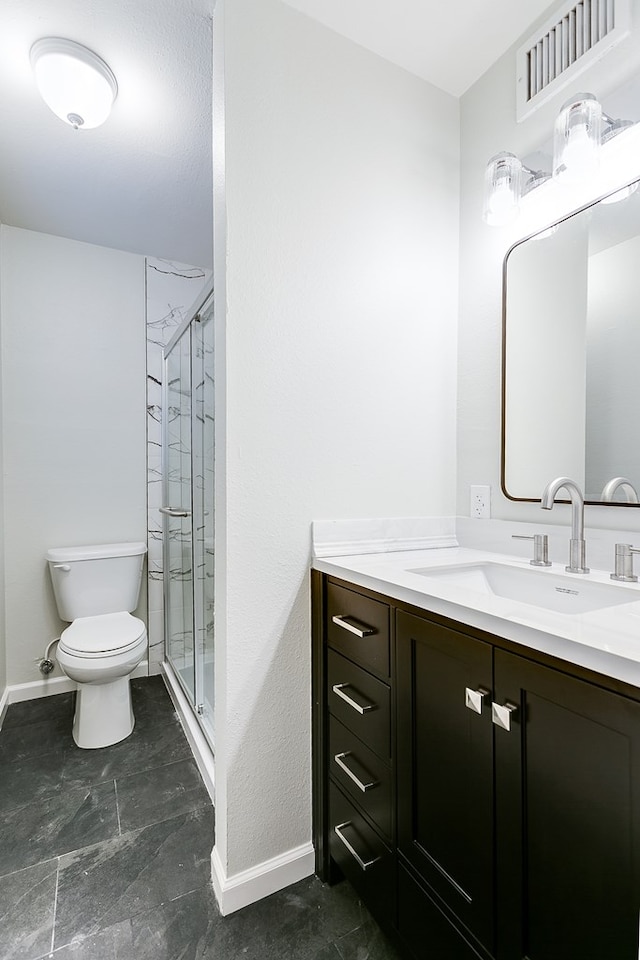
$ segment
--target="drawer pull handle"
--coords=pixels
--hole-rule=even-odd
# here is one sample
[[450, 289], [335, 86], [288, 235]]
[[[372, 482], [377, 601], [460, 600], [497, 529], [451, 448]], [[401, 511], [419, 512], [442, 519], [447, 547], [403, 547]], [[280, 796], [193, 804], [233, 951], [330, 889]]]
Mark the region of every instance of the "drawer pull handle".
[[335, 833], [343, 844], [351, 854], [357, 862], [362, 870], [365, 871], [374, 865], [377, 861], [381, 859], [380, 856], [376, 856], [369, 860], [363, 860], [352, 845], [346, 838], [342, 832], [346, 828], [352, 825], [351, 821], [347, 821], [334, 827]]
[[492, 723], [508, 732], [511, 732], [511, 723], [517, 719], [518, 706], [507, 701], [504, 705], [500, 705], [494, 702], [492, 704]]
[[349, 751], [334, 755], [334, 759], [338, 766], [346, 773], [362, 792], [366, 792], [376, 786], [378, 782], [376, 781], [371, 781], [367, 783], [363, 783], [351, 769], [347, 765], [343, 759], [350, 755]]
[[350, 683], [341, 683], [339, 684], [334, 684], [332, 688], [333, 692], [342, 699], [357, 712], [362, 715], [375, 709], [376, 704], [368, 704], [362, 705], [358, 703], [347, 694], [345, 693], [343, 688], [349, 687]]
[[490, 695], [490, 691], [483, 687], [479, 687], [475, 690], [468, 687], [465, 690], [465, 706], [469, 709], [478, 714], [482, 714], [483, 707], [485, 699]]
[[361, 638], [377, 633], [375, 629], [359, 622], [355, 618], [344, 615], [336, 615], [332, 617], [332, 622], [338, 626], [352, 633]]

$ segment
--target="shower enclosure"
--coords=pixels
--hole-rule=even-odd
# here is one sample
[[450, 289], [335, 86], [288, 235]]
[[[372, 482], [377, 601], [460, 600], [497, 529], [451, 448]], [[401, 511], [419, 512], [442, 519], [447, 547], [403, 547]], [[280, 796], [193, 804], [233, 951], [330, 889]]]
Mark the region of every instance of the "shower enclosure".
[[163, 350], [163, 434], [162, 447], [164, 588], [165, 656], [192, 709], [209, 744], [213, 749], [214, 657], [214, 380], [213, 373], [214, 347], [213, 294], [210, 290], [194, 314], [181, 325]]

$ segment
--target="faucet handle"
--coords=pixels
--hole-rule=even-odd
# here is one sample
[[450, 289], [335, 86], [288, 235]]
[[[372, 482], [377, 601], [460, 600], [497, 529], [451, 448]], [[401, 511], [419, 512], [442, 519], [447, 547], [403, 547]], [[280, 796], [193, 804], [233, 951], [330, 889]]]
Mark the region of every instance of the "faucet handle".
[[615, 568], [614, 573], [610, 574], [611, 579], [624, 582], [637, 582], [639, 577], [633, 574], [633, 554], [640, 553], [640, 549], [634, 548], [631, 544], [625, 543], [615, 543]]
[[535, 535], [512, 535], [513, 539], [529, 540], [534, 542], [534, 558], [529, 561], [531, 565], [547, 567], [552, 565], [548, 558], [548, 535], [544, 534], [537, 534]]

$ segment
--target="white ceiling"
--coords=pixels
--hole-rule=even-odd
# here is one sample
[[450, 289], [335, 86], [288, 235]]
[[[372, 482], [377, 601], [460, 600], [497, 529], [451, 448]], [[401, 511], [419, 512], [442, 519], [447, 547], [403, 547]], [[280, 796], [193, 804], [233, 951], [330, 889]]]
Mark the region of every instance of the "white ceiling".
[[[211, 0], [0, 0], [0, 222], [203, 267], [212, 261], [211, 195]], [[47, 36], [60, 36], [81, 42], [99, 54], [114, 71], [120, 88], [113, 112], [103, 127], [78, 132], [54, 116], [38, 95], [29, 63], [29, 49], [36, 39]]]
[[284, 0], [288, 4], [355, 42], [456, 96], [461, 96], [529, 27], [551, 5], [549, 0], [414, 0], [328, 0]]
[[[0, 0], [0, 222], [203, 267], [211, 265], [211, 16], [214, 0]], [[290, 5], [363, 46], [457, 96], [467, 89], [549, 4], [546, 0], [423, 0], [381, 0], [286, 0]], [[56, 118], [39, 98], [30, 68], [29, 51], [35, 39], [61, 35], [89, 46], [109, 64], [118, 79], [119, 93], [112, 114], [103, 128], [77, 132]]]

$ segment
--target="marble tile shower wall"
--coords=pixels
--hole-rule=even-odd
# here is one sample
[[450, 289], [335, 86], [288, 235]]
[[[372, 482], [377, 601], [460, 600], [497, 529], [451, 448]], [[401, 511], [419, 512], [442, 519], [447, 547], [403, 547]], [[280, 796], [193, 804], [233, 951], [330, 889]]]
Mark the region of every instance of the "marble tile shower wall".
[[164, 635], [162, 518], [159, 509], [162, 504], [162, 466], [161, 455], [162, 433], [162, 349], [182, 323], [210, 280], [210, 271], [149, 257], [146, 262], [147, 381], [147, 460], [148, 482], [148, 604], [149, 670], [151, 674], [159, 673], [164, 654]]

